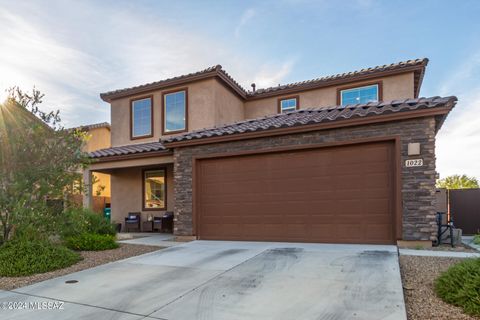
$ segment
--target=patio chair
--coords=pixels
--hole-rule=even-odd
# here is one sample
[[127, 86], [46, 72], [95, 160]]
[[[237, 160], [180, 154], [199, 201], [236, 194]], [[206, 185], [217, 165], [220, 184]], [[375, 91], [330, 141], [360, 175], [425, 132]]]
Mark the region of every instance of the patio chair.
[[140, 232], [141, 218], [140, 219], [141, 213], [139, 212], [129, 212], [127, 217], [125, 217], [125, 231], [128, 232], [133, 229], [138, 232]]
[[173, 231], [173, 219], [174, 215], [173, 212], [166, 212], [162, 217], [162, 227], [161, 225], [162, 232], [168, 232], [172, 233]]
[[162, 217], [155, 217], [157, 216], [153, 217], [153, 230], [156, 231], [161, 232], [162, 230]]

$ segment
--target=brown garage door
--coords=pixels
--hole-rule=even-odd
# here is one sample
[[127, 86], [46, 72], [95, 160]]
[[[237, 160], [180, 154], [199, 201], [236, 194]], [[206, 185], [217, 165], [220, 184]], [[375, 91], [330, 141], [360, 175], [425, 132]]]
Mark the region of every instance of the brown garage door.
[[393, 143], [383, 143], [360, 144], [298, 151], [217, 158], [200, 160], [197, 169], [196, 193], [197, 199], [197, 230], [199, 239], [318, 242], [343, 243], [394, 243], [393, 192], [393, 164], [394, 152]]

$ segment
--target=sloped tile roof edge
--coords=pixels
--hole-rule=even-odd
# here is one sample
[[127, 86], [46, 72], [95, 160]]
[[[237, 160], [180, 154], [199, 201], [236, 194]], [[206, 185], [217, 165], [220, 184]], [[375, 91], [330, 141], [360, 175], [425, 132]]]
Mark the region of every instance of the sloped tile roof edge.
[[109, 129], [111, 128], [110, 123], [106, 122], [101, 122], [103, 123], [98, 123], [83, 125], [76, 127], [70, 129], [86, 130], [84, 131], [86, 131], [99, 128], [104, 128], [104, 127]]
[[309, 80], [302, 81], [283, 85], [274, 86], [262, 89], [259, 89], [254, 92], [250, 91], [247, 94], [248, 97], [262, 97], [268, 94], [280, 91], [282, 92], [289, 89], [291, 90], [297, 88], [304, 89], [317, 86], [321, 84], [327, 84], [334, 81], [343, 80], [355, 80], [361, 76], [375, 75], [379, 73], [393, 71], [403, 71], [403, 69], [412, 68], [421, 70], [421, 72], [418, 76], [420, 82], [416, 85], [419, 87], [422, 79], [425, 67], [427, 66], [429, 61], [428, 58], [422, 58], [420, 59], [408, 60], [395, 63], [368, 68], [355, 71], [332, 75]]
[[120, 156], [125, 156], [137, 154], [141, 153], [158, 152], [169, 152], [163, 145], [162, 143], [158, 142], [152, 142], [148, 143], [134, 144], [129, 145], [106, 148], [94, 151], [89, 153], [89, 157], [93, 159], [108, 158]]
[[168, 148], [170, 144], [210, 138], [236, 135], [240, 136], [243, 134], [278, 129], [321, 124], [352, 119], [358, 119], [391, 114], [398, 114], [410, 111], [414, 112], [431, 109], [438, 109], [442, 107], [447, 107], [448, 111], [455, 106], [457, 99], [455, 96], [443, 97], [437, 97], [411, 99], [387, 101], [373, 102], [363, 104], [302, 109], [283, 114], [278, 114], [250, 120], [242, 121], [227, 125], [199, 130], [194, 131], [183, 134], [162, 139], [161, 142]]
[[229, 85], [236, 93], [245, 98], [247, 91], [225, 71], [223, 70], [221, 65], [215, 65], [203, 70], [166, 79], [132, 87], [101, 93], [100, 96], [102, 100], [109, 102], [114, 99], [150, 91], [187, 83], [198, 80], [217, 76]]
[[105, 92], [100, 94], [101, 99], [107, 102], [116, 99], [155, 90], [183, 84], [198, 80], [217, 76], [229, 86], [234, 91], [244, 99], [255, 99], [283, 93], [294, 90], [304, 90], [318, 87], [338, 82], [349, 82], [380, 74], [392, 72], [397, 72], [416, 71], [415, 86], [416, 88], [415, 93], [417, 96], [423, 77], [424, 72], [429, 60], [426, 58], [403, 61], [386, 65], [377, 66], [360, 70], [322, 77], [314, 79], [271, 87], [258, 89], [254, 92], [245, 90], [238, 82], [223, 69], [221, 65], [212, 66], [203, 70], [162, 80], [122, 89]]

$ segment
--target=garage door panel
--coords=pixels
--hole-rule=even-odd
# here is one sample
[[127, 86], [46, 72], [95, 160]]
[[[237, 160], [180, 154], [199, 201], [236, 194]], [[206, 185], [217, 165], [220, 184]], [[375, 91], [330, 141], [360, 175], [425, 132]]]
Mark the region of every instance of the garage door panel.
[[284, 229], [286, 229], [285, 236], [289, 238], [301, 239], [305, 238], [309, 231], [308, 224], [290, 224]]
[[198, 226], [199, 238], [204, 239], [290, 241], [332, 242], [353, 243], [392, 243], [394, 239], [393, 199], [393, 148], [391, 143], [373, 143], [311, 150], [200, 160], [197, 178], [198, 194]]
[[363, 199], [354, 199], [350, 200], [339, 200], [336, 204], [336, 208], [335, 212], [339, 215], [347, 215], [352, 216], [354, 217], [360, 215], [363, 210]]
[[337, 234], [336, 227], [334, 224], [328, 223], [324, 223], [326, 224], [313, 224], [309, 226], [310, 231], [309, 238], [312, 239], [312, 242], [338, 242], [336, 241], [332, 241], [332, 239], [338, 239]]
[[365, 237], [365, 228], [363, 228], [361, 224], [349, 223], [345, 223], [341, 224], [336, 224], [337, 235], [340, 240], [344, 239], [347, 243], [353, 240], [357, 240], [359, 241]]
[[370, 234], [373, 239], [380, 240], [393, 236], [393, 230], [391, 230], [390, 226], [391, 225], [386, 223], [384, 224], [370, 224], [366, 226], [366, 231]]
[[367, 213], [372, 213], [383, 214], [384, 212], [389, 210], [389, 208], [390, 202], [388, 198], [386, 199], [366, 199], [364, 200], [365, 204], [368, 209]]

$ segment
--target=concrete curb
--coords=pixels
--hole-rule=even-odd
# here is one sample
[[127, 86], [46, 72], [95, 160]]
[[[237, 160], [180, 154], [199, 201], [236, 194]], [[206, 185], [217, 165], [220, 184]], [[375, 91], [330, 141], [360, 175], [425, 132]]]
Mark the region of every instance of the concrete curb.
[[474, 236], [463, 236], [462, 239], [462, 243], [471, 248], [476, 250], [480, 252], [480, 245], [473, 243]]
[[441, 257], [462, 258], [480, 258], [480, 253], [462, 252], [439, 251], [427, 250], [402, 249], [399, 249], [399, 254], [402, 255], [418, 256], [437, 257]]

